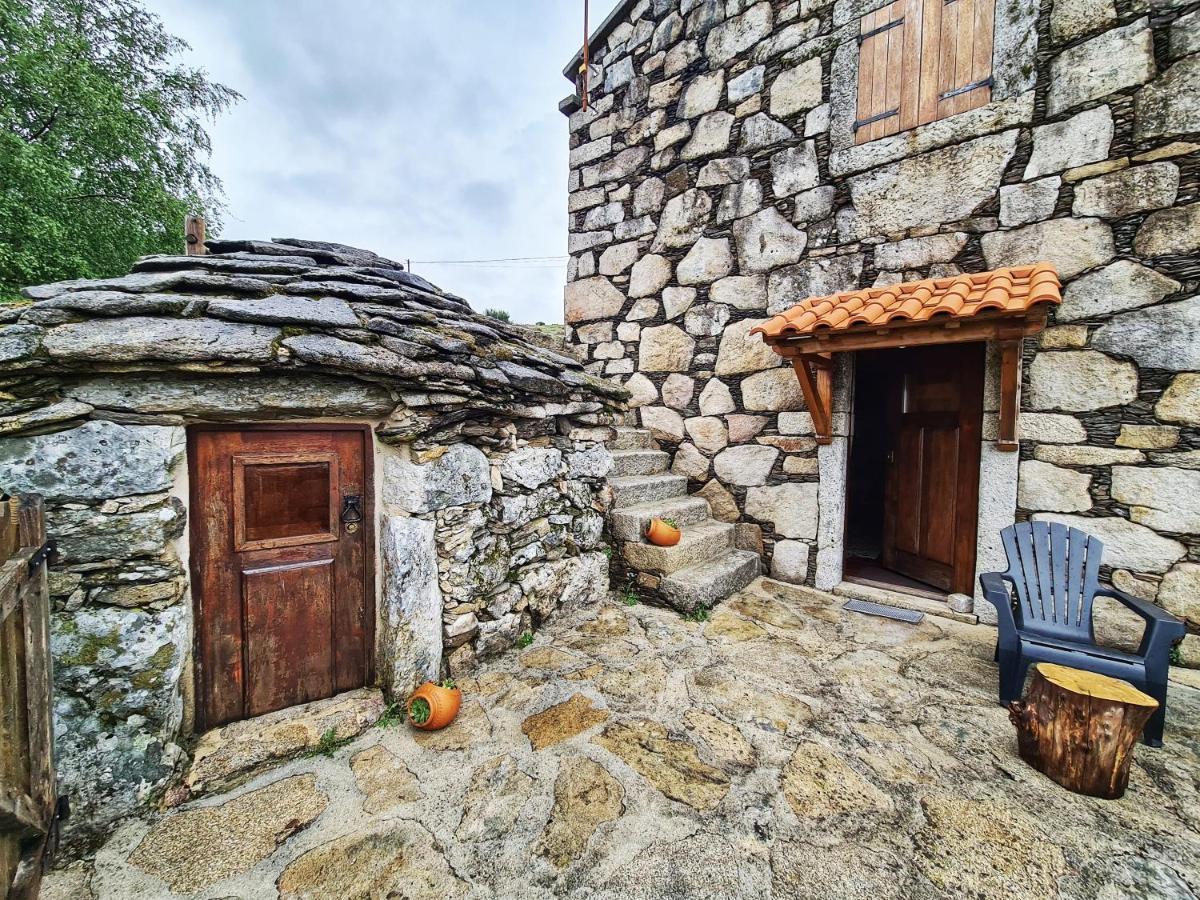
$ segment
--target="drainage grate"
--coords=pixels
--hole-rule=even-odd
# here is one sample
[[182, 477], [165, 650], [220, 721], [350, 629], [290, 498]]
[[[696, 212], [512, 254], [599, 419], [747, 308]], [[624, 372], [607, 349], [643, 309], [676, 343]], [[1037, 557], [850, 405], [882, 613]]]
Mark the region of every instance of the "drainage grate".
[[845, 603], [843, 608], [847, 610], [896, 620], [914, 624], [918, 623], [924, 618], [924, 613], [912, 610], [888, 606], [868, 601], [852, 599]]

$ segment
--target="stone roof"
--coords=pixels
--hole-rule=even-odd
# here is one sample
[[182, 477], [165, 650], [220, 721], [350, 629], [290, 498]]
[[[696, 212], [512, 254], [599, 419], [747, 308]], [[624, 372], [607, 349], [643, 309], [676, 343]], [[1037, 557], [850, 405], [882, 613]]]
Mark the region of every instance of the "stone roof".
[[429, 434], [453, 423], [491, 414], [520, 418], [601, 411], [625, 395], [620, 387], [586, 374], [576, 359], [541, 345], [528, 329], [473, 312], [468, 302], [404, 270], [401, 264], [368, 251], [333, 243], [293, 239], [208, 241], [208, 256], [152, 256], [139, 259], [130, 274], [113, 278], [57, 282], [23, 289], [31, 304], [0, 309], [0, 371], [7, 371], [6, 385], [23, 377], [102, 372], [176, 371], [196, 375], [308, 372], [338, 373], [386, 385], [409, 410], [420, 410], [410, 429], [397, 425], [398, 433]]

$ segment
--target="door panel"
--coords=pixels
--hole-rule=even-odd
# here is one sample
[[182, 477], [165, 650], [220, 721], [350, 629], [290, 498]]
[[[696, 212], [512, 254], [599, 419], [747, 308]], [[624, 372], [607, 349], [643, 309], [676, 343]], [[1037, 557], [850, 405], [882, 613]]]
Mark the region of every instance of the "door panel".
[[895, 372], [891, 390], [889, 419], [892, 441], [885, 499], [883, 562], [887, 567], [946, 591], [973, 592], [979, 459], [982, 421], [983, 345], [967, 343], [896, 351], [892, 354]]
[[[192, 485], [192, 563], [197, 627], [198, 727], [208, 727], [321, 698], [370, 683], [374, 609], [370, 589], [371, 555], [369, 470], [367, 464], [368, 435], [362, 428], [277, 428], [261, 427], [250, 429], [195, 429], [188, 434]], [[357, 516], [342, 514], [353, 503]]]
[[242, 573], [245, 616], [246, 653], [248, 660], [245, 715], [251, 716], [333, 695], [332, 662], [332, 612], [333, 604], [332, 559], [262, 568], [248, 569]]

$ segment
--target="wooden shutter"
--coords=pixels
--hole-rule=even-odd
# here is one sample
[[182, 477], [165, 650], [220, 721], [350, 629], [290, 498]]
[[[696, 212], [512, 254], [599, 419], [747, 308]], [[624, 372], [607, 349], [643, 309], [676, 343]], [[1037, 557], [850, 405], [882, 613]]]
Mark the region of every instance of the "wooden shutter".
[[855, 143], [861, 143], [896, 133], [901, 129], [902, 77], [907, 36], [919, 34], [919, 29], [911, 29], [907, 14], [914, 0], [893, 0], [895, 1], [861, 18], [859, 41], [860, 46], [857, 111], [855, 126]]
[[923, 0], [922, 57], [918, 124], [924, 124], [985, 105], [991, 100], [991, 74], [995, 0]]
[[987, 104], [991, 98], [991, 67], [995, 0], [897, 0], [861, 18], [859, 39], [860, 48], [855, 142], [861, 144]]

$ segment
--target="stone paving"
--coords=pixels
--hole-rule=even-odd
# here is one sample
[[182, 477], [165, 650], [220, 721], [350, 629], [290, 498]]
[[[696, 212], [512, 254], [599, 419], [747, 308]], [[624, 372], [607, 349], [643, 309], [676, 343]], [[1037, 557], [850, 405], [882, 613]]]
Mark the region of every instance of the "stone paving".
[[561, 616], [529, 648], [489, 665], [466, 684], [463, 714], [445, 731], [422, 735], [403, 725], [374, 727], [333, 754], [284, 762], [242, 786], [118, 828], [90, 866], [80, 863], [48, 880], [46, 898], [469, 898], [923, 898], [948, 897], [1193, 898], [1200, 887], [1200, 683], [1174, 682], [1165, 748], [1138, 747], [1126, 798], [1107, 802], [1069, 794], [1021, 762], [1005, 711], [996, 704], [992, 630], [928, 617], [916, 626], [848, 613], [828, 595], [760, 579], [697, 623], [660, 608], [609, 603]]

